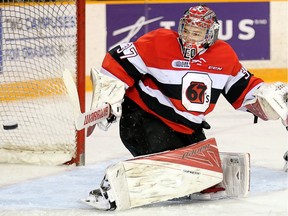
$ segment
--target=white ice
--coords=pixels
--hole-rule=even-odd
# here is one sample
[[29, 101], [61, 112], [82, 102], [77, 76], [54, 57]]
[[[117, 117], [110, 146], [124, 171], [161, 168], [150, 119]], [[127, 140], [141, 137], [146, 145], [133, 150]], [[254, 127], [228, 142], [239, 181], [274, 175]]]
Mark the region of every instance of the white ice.
[[108, 165], [132, 157], [122, 145], [118, 135], [118, 124], [113, 125], [108, 132], [96, 130], [91, 137], [87, 138], [86, 149], [86, 166], [77, 167], [73, 166], [60, 166], [56, 167], [50, 166], [14, 165], [0, 164], [0, 215], [49, 216], [53, 215], [82, 216], [96, 215], [144, 216], [148, 215], [167, 216], [184, 216], [188, 215], [207, 216], [247, 216], [288, 216], [288, 174], [282, 170], [284, 164], [283, 155], [288, 149], [288, 142], [287, 132], [279, 120], [266, 122], [259, 120], [258, 124], [253, 124], [253, 115], [235, 110], [221, 97], [214, 112], [207, 116], [207, 120], [213, 127], [205, 132], [208, 138], [215, 137], [220, 151], [237, 152], [249, 152], [251, 156], [251, 190], [249, 196], [245, 198], [229, 199], [210, 201], [165, 202], [120, 212], [101, 212], [79, 203], [79, 199], [86, 197], [90, 190], [97, 188], [103, 176], [104, 170]]

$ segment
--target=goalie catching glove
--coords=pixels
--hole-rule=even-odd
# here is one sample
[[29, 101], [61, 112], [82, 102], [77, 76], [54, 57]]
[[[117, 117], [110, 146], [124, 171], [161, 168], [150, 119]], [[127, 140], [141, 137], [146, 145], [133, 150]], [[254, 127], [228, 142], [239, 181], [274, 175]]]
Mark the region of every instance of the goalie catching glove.
[[256, 90], [254, 94], [255, 98], [249, 101], [244, 104], [247, 109], [255, 115], [266, 121], [267, 120], [276, 120], [281, 118], [283, 124], [287, 129], [288, 123], [288, 110], [287, 106], [288, 94], [288, 87], [286, 83], [278, 82], [272, 84], [268, 84], [264, 83]]
[[[97, 124], [99, 128], [106, 131], [114, 121], [121, 116], [122, 112], [122, 106], [121, 106], [125, 92], [125, 84], [117, 79], [112, 78], [100, 73], [98, 70], [91, 68], [91, 78], [93, 89], [92, 100], [90, 110], [103, 107], [109, 105], [111, 109], [111, 115], [106, 119]], [[88, 128], [87, 132], [87, 136], [91, 135], [96, 125], [93, 125]]]

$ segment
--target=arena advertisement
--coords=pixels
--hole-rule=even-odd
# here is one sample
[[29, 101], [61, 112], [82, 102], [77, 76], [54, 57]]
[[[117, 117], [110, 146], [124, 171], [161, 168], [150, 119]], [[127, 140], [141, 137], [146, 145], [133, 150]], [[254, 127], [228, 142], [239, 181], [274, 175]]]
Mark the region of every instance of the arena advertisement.
[[[270, 60], [270, 2], [240, 2], [238, 3], [210, 3], [206, 5], [216, 12], [221, 27], [219, 33], [219, 39], [226, 41], [233, 47], [238, 55], [240, 60]], [[123, 5], [117, 4], [107, 5], [106, 19], [107, 25], [107, 49], [111, 49], [115, 45], [130, 41], [134, 41], [142, 35], [150, 31], [161, 27], [177, 31], [179, 19], [186, 9], [195, 5], [187, 4], [174, 4], [135, 4]]]
[[3, 50], [2, 33], [3, 29], [2, 24], [2, 10], [0, 7], [0, 75], [3, 71], [3, 54], [2, 50]]
[[[8, 10], [0, 9], [0, 36], [1, 42], [0, 65], [0, 73], [6, 72], [8, 70], [14, 70], [12, 71], [22, 73], [24, 66], [30, 65], [33, 60], [34, 64], [27, 73], [33, 73], [44, 65], [48, 64], [47, 60], [55, 61], [55, 59], [68, 58], [65, 56], [75, 56], [74, 52], [76, 29], [76, 19], [75, 15], [66, 14], [58, 15], [55, 9], [48, 6], [39, 7], [24, 6], [26, 7], [15, 7], [14, 11], [12, 6], [8, 12]], [[30, 9], [31, 7], [30, 14], [26, 14], [23, 12]], [[19, 65], [23, 65], [23, 67], [15, 67], [16, 62]], [[46, 14], [42, 13], [43, 7], [46, 9]], [[57, 6], [60, 11], [62, 6]]]

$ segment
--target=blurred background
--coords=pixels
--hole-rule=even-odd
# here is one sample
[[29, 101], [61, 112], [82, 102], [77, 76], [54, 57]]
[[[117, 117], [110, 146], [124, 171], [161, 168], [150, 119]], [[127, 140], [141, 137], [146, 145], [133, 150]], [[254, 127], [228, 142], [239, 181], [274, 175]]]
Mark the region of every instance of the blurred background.
[[219, 39], [226, 41], [233, 47], [238, 55], [241, 62], [250, 72], [268, 82], [280, 81], [287, 82], [288, 60], [288, 5], [287, 0], [270, 0], [241, 1], [209, 0], [204, 2], [198, 1], [178, 1], [160, 0], [156, 1], [149, 0], [117, 1], [95, 0], [88, 0], [86, 6], [86, 58], [87, 90], [91, 90], [89, 78], [89, 72], [92, 67], [100, 67], [103, 58], [107, 50], [120, 43], [130, 41], [134, 41], [146, 32], [159, 28], [164, 28], [177, 30], [179, 20], [185, 10], [192, 6], [200, 4], [205, 4], [216, 12], [218, 18], [221, 26], [219, 34]]

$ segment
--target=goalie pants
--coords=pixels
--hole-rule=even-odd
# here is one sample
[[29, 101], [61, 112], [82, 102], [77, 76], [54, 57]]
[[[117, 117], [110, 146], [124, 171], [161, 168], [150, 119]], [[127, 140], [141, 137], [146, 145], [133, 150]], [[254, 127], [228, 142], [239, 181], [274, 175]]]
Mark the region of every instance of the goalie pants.
[[168, 150], [172, 150], [193, 144], [206, 139], [203, 129], [201, 128], [195, 131], [192, 135], [180, 133], [175, 131], [165, 124], [159, 119], [143, 110], [134, 102], [130, 98], [125, 97], [122, 106], [122, 115], [120, 121], [120, 137], [122, 141], [125, 146], [130, 152], [134, 157], [149, 154], [156, 153]]

